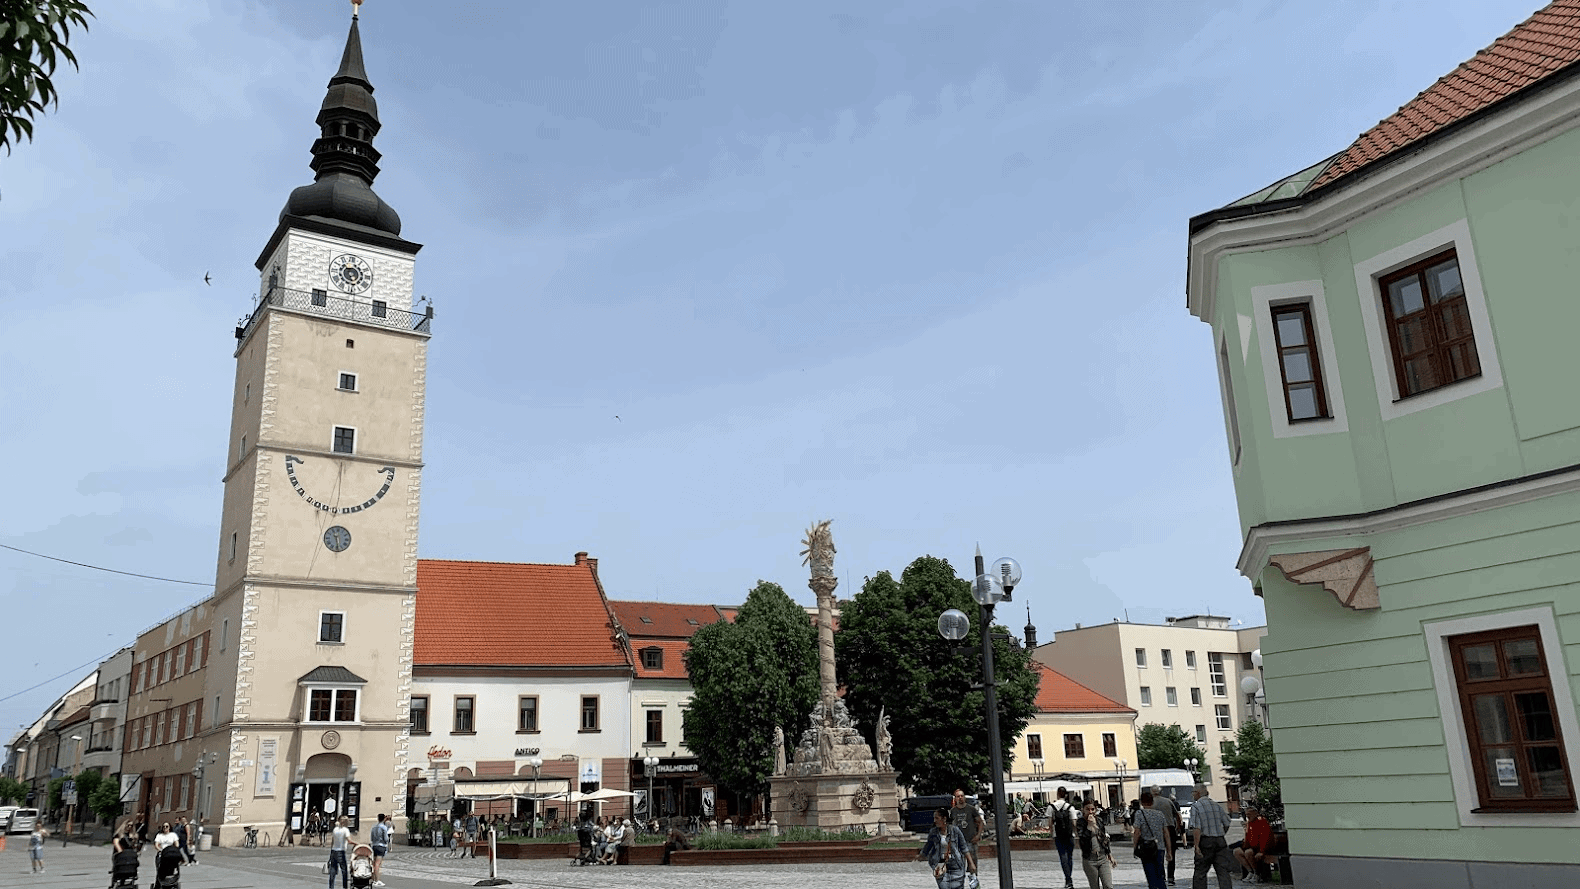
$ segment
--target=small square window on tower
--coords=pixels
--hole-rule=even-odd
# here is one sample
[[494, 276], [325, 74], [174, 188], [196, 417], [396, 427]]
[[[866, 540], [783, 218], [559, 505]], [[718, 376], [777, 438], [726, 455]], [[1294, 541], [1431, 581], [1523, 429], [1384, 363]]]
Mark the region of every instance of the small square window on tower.
[[338, 427], [334, 427], [332, 450], [336, 453], [355, 454], [355, 429], [348, 427]]
[[373, 300], [371, 312], [373, 317], [382, 319], [387, 317], [387, 302], [380, 300]]
[[338, 390], [347, 391], [353, 392], [357, 391], [357, 374], [342, 372], [339, 375]]
[[317, 307], [325, 307], [327, 304], [327, 291], [320, 289], [313, 289], [311, 295], [311, 305]]

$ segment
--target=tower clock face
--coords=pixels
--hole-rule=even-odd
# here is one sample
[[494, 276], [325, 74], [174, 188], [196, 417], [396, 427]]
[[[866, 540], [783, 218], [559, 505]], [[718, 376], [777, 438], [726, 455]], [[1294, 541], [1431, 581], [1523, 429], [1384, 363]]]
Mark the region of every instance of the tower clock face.
[[352, 254], [342, 254], [331, 261], [329, 269], [329, 277], [334, 286], [347, 293], [360, 294], [368, 290], [373, 281], [372, 269], [365, 259]]
[[337, 525], [329, 528], [325, 531], [323, 539], [327, 548], [333, 552], [339, 553], [347, 549], [351, 543], [351, 536], [349, 531], [342, 526]]

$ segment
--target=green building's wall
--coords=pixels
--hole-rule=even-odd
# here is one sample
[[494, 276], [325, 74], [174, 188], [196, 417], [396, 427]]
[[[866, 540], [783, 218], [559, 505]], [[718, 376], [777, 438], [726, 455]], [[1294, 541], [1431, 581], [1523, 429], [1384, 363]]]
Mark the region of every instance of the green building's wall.
[[[1408, 197], [1322, 242], [1222, 257], [1212, 325], [1225, 340], [1244, 453], [1235, 475], [1243, 531], [1264, 523], [1363, 513], [1580, 463], [1580, 192], [1580, 130], [1572, 130], [1469, 176]], [[1305, 855], [1580, 863], [1580, 847], [1569, 828], [1461, 827], [1446, 751], [1447, 738], [1428, 660], [1422, 622], [1548, 604], [1557, 614], [1561, 651], [1548, 652], [1561, 707], [1580, 698], [1580, 493], [1570, 493], [1357, 539], [1307, 540], [1279, 546], [1288, 552], [1371, 546], [1382, 607], [1369, 613], [1346, 610], [1320, 587], [1292, 584], [1272, 567], [1255, 579], [1265, 598], [1269, 630], [1264, 642], [1267, 690], [1293, 849]], [[1504, 381], [1501, 387], [1384, 421], [1370, 353], [1360, 303], [1354, 265], [1466, 219]], [[1278, 368], [1263, 366], [1253, 312], [1252, 288], [1321, 279], [1347, 417], [1347, 432], [1275, 438], [1262, 375], [1278, 378]]]
[[1291, 584], [1274, 568], [1261, 576], [1270, 630], [1263, 643], [1270, 716], [1293, 848], [1303, 854], [1416, 857], [1580, 863], [1580, 849], [1571, 828], [1461, 827], [1445, 749], [1447, 724], [1441, 717], [1421, 626], [1423, 622], [1541, 605], [1554, 608], [1564, 648], [1549, 654], [1555, 692], [1580, 696], [1580, 496], [1577, 492], [1369, 537], [1382, 599], [1380, 611], [1346, 611], [1321, 587]]

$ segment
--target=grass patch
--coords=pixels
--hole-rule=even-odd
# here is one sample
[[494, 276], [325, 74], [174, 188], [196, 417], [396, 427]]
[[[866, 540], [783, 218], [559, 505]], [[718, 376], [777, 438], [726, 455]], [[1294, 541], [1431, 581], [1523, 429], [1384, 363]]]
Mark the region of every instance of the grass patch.
[[693, 841], [693, 849], [705, 850], [771, 849], [777, 848], [777, 839], [767, 836], [751, 836], [717, 832], [699, 834]]
[[873, 839], [866, 831], [859, 829], [849, 829], [838, 831], [833, 831], [796, 825], [785, 828], [779, 838], [783, 842], [845, 841], [868, 840]]

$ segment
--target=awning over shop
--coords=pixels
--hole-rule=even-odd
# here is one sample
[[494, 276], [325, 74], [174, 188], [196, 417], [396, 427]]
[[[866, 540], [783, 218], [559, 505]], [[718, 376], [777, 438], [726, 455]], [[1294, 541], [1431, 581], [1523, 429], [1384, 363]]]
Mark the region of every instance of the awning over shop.
[[1028, 794], [1040, 792], [1052, 796], [1061, 786], [1071, 793], [1081, 793], [1092, 791], [1094, 786], [1090, 783], [1076, 782], [1065, 780], [1043, 780], [1041, 781], [1022, 781], [1006, 782], [1004, 786], [1006, 794], [1024, 793]]
[[541, 800], [566, 797], [569, 792], [569, 779], [559, 778], [548, 778], [530, 779], [513, 778], [509, 779], [474, 781], [457, 781], [454, 786], [456, 798], [476, 801], [516, 798]]

